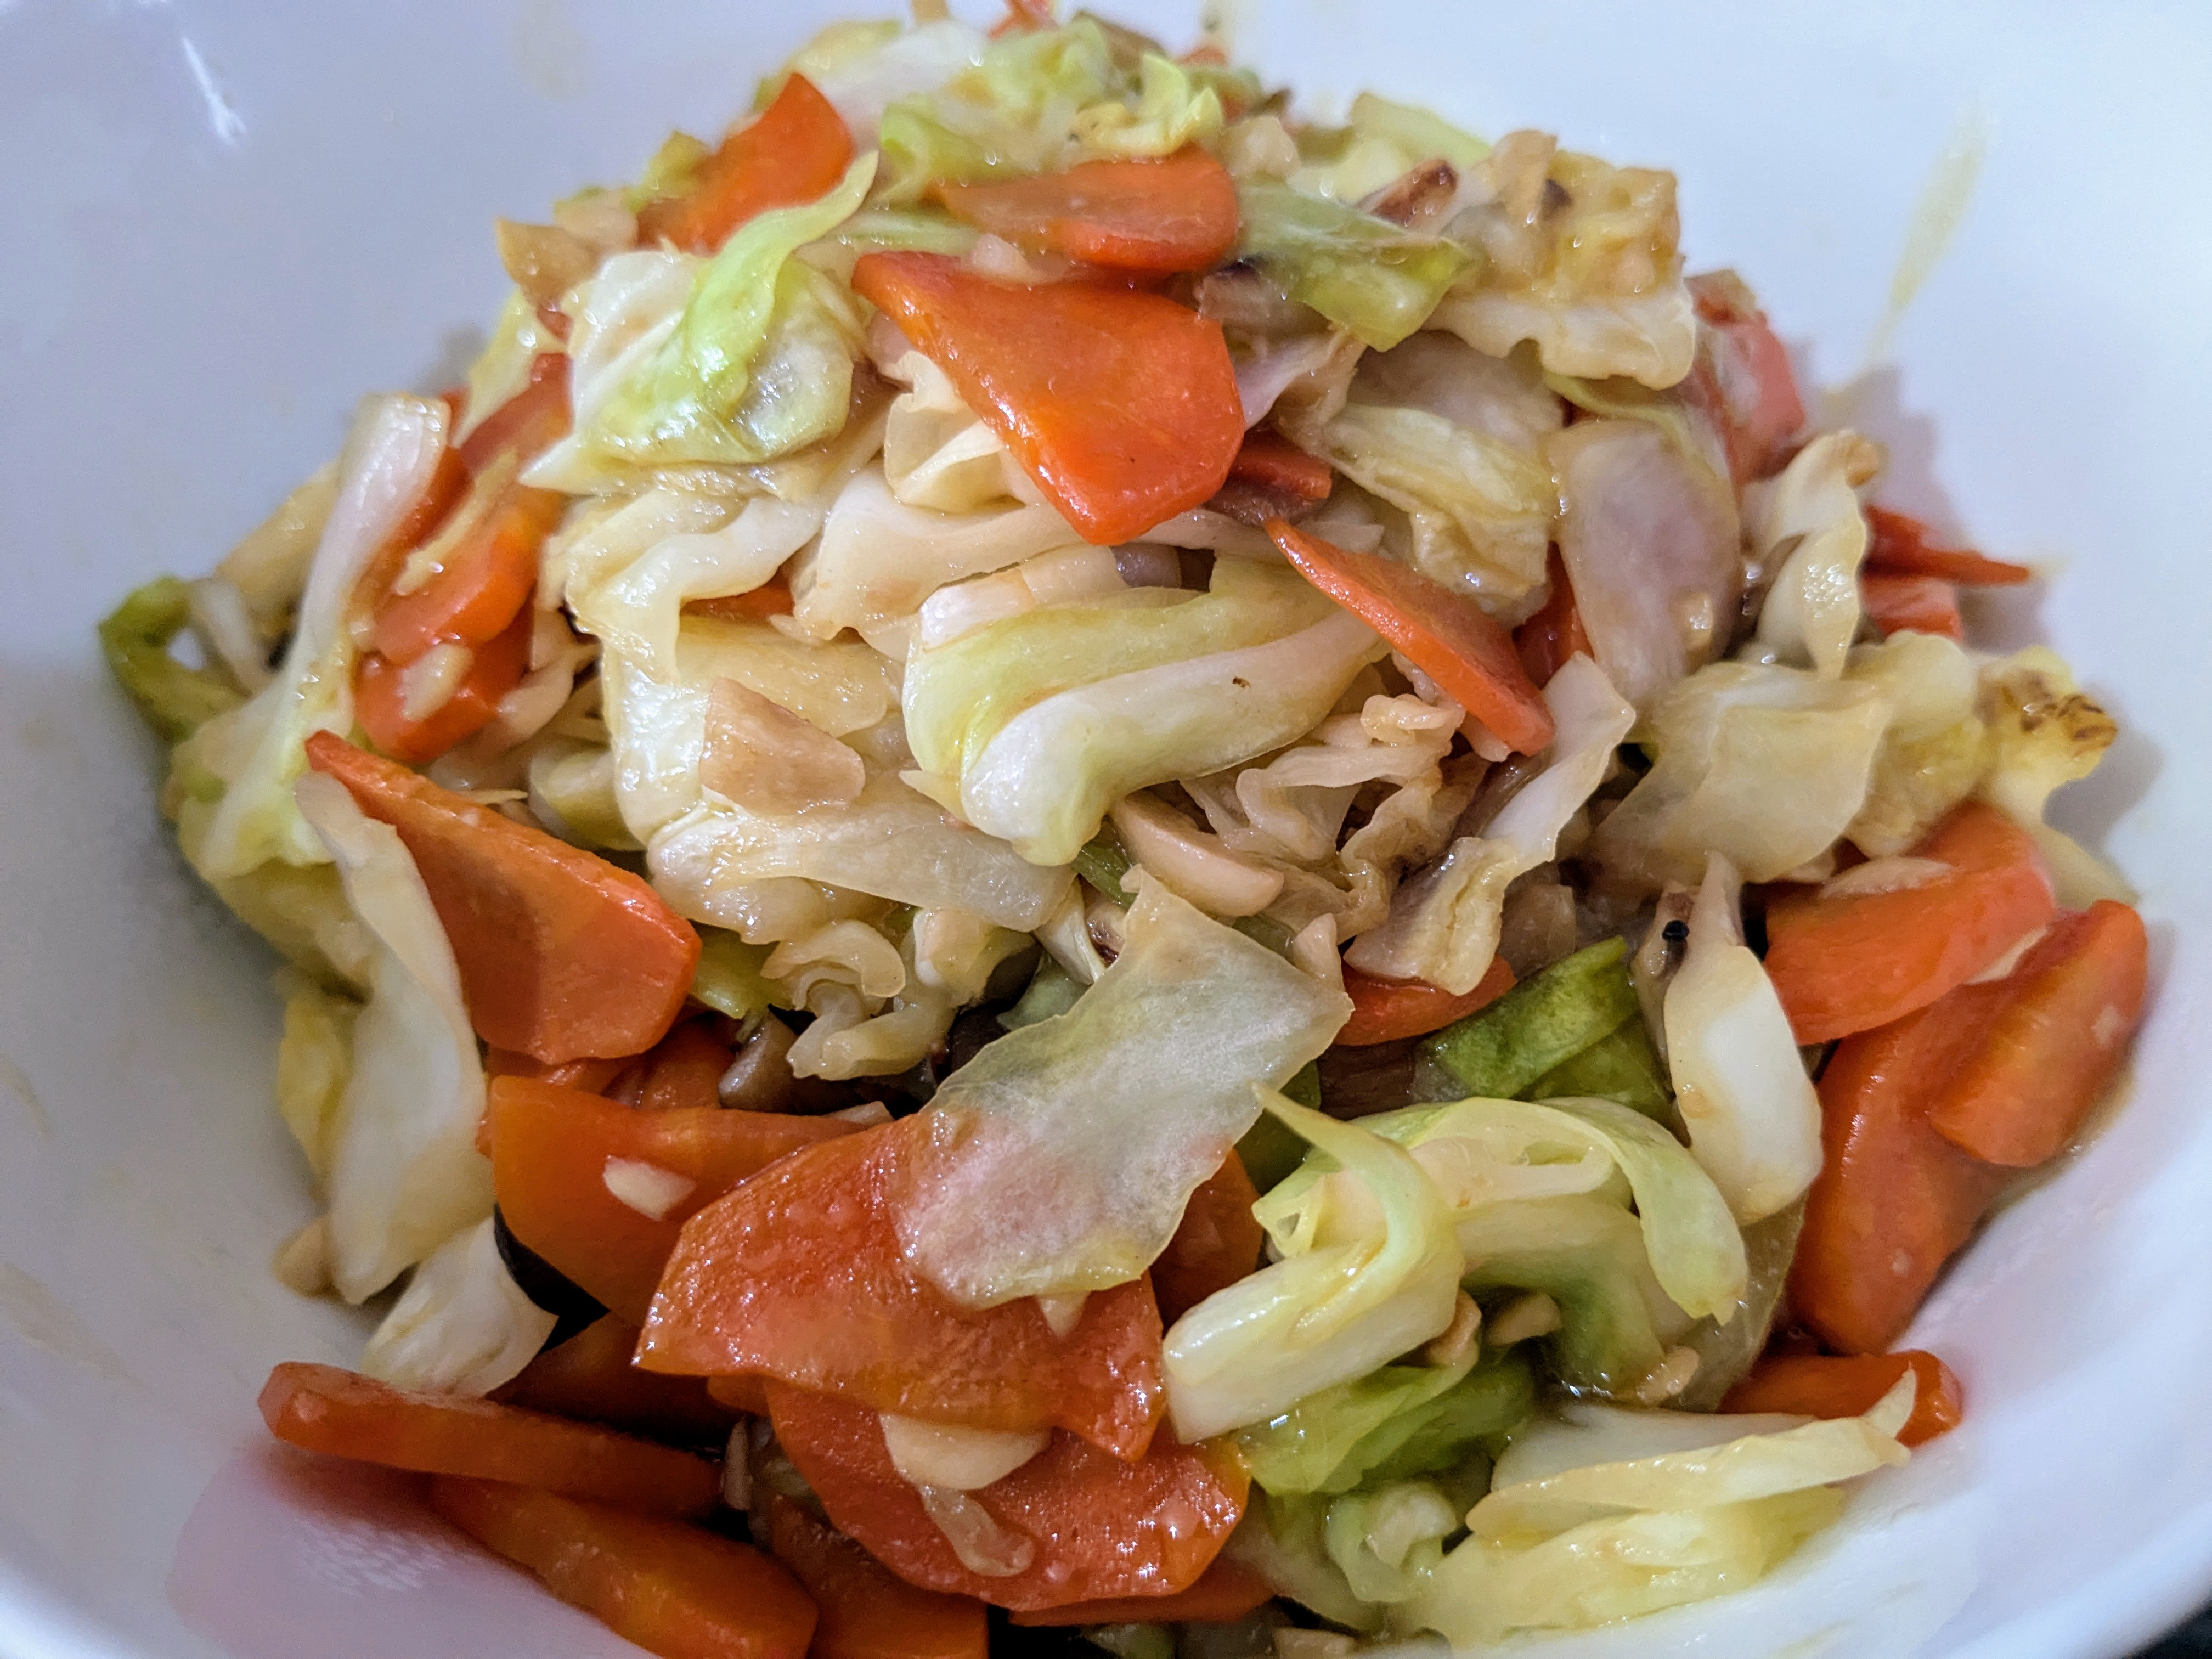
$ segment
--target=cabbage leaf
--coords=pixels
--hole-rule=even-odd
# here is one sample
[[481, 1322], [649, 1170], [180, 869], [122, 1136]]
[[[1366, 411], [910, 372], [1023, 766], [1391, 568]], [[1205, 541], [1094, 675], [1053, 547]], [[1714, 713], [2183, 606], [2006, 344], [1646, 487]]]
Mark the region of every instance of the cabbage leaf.
[[480, 1397], [513, 1379], [529, 1364], [554, 1331], [557, 1316], [537, 1306], [520, 1288], [501, 1257], [494, 1221], [489, 1218], [449, 1238], [416, 1267], [405, 1290], [369, 1339], [362, 1358], [362, 1372], [402, 1389]]
[[1389, 1364], [1308, 1396], [1271, 1419], [1239, 1430], [1236, 1443], [1255, 1481], [1274, 1494], [1344, 1493], [1368, 1481], [1409, 1477], [1451, 1468], [1483, 1438], [1516, 1428], [1535, 1407], [1534, 1378], [1526, 1362], [1510, 1352], [1480, 1354], [1479, 1347], [1457, 1364]]
[[2059, 787], [2092, 774], [2117, 736], [2118, 726], [2100, 703], [2080, 690], [2066, 663], [2046, 647], [2032, 647], [1985, 667], [1981, 679], [1989, 711], [1990, 769], [1978, 787], [1980, 796], [2002, 810], [2034, 836], [2062, 906], [2083, 908], [2102, 897], [2132, 902], [2135, 895], [2119, 874], [2094, 854], [2044, 821], [2050, 795]]
[[1255, 177], [1238, 184], [1242, 228], [1235, 257], [1254, 263], [1290, 295], [1370, 347], [1384, 350], [1399, 344], [1423, 325], [1452, 283], [1468, 266], [1471, 256], [1454, 244], [1405, 229], [1391, 222], [1273, 179]]
[[1980, 714], [1981, 690], [1974, 662], [1962, 646], [1943, 636], [1906, 629], [1878, 644], [1853, 647], [1845, 678], [1879, 687], [1888, 700], [1890, 714], [1871, 772], [1865, 801], [1845, 830], [1849, 840], [1871, 859], [1903, 854], [1976, 788], [1987, 769], [1990, 748], [1989, 728]]
[[189, 667], [169, 653], [169, 643], [186, 627], [191, 617], [190, 589], [176, 577], [162, 577], [137, 588], [99, 624], [98, 635], [111, 672], [146, 721], [164, 741], [173, 744], [185, 738], [210, 720], [235, 708], [244, 700], [240, 693], [214, 673]]
[[1850, 431], [1823, 434], [1803, 447], [1777, 477], [1746, 487], [1743, 514], [1745, 535], [1753, 556], [1775, 574], [1761, 609], [1753, 649], [1767, 659], [1813, 667], [1824, 679], [1841, 675], [1862, 617], [1858, 569], [1869, 544], [1869, 532], [1856, 490], [1879, 471], [1880, 455], [1871, 442]]

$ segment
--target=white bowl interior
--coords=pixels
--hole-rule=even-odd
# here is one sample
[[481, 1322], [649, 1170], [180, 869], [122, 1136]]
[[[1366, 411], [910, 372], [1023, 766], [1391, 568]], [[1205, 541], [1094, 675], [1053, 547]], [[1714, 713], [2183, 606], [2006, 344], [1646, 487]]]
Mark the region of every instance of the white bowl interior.
[[[629, 177], [672, 123], [711, 133], [831, 5], [631, 7], [514, 0], [465, 7], [258, 7], [236, 0], [0, 0], [0, 544], [10, 587], [0, 632], [0, 1655], [369, 1658], [634, 1651], [418, 1518], [380, 1477], [314, 1467], [263, 1446], [252, 1397], [272, 1361], [353, 1358], [359, 1317], [279, 1288], [268, 1259], [311, 1210], [302, 1170], [272, 1111], [272, 960], [196, 887], [154, 817], [154, 748], [100, 668], [91, 629], [124, 590], [158, 571], [198, 574], [331, 450], [362, 390], [447, 384], [471, 353], [501, 293], [489, 216], [532, 217], [581, 182]], [[1862, 1495], [1849, 1523], [1748, 1595], [1559, 1646], [1579, 1653], [2119, 1654], [2212, 1585], [2212, 1301], [2199, 1287], [2212, 1242], [2212, 1103], [2203, 1030], [2212, 892], [2201, 849], [2212, 575], [2200, 495], [2212, 379], [2212, 27], [2184, 8], [1870, 4], [1814, 9], [1590, 1], [1520, 9], [1241, 0], [1230, 13], [1242, 52], [1317, 104], [1370, 85], [1492, 133], [1536, 124], [1611, 159], [1675, 167], [1692, 265], [1736, 264], [1844, 417], [1893, 447], [1887, 498], [2054, 575], [1978, 617], [1985, 641], [2052, 640], [2124, 723], [2105, 770], [2063, 800], [2059, 820], [2115, 857], [2144, 891], [2158, 988], [2129, 1107], [2086, 1153], [1996, 1223], [1929, 1305], [1916, 1333], [1965, 1378], [1969, 1427]], [[1981, 163], [1949, 246], [1871, 371], [1866, 362], [1924, 183], [1971, 173]], [[1195, 25], [1189, 5], [1146, 0], [1116, 13], [1180, 40]]]

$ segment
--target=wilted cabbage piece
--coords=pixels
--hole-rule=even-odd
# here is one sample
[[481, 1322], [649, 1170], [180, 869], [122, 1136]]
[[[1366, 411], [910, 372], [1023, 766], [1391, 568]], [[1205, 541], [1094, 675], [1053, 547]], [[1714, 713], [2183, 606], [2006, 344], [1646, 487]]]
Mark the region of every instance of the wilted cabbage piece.
[[1534, 1378], [1524, 1359], [1510, 1351], [1483, 1353], [1478, 1344], [1456, 1364], [1390, 1364], [1310, 1395], [1276, 1417], [1239, 1431], [1236, 1443], [1256, 1482], [1277, 1495], [1348, 1492], [1364, 1484], [1431, 1473], [1455, 1467], [1484, 1438], [1518, 1427], [1536, 1406]]
[[1977, 787], [1988, 765], [1989, 731], [1979, 712], [1981, 689], [1974, 663], [1962, 646], [1943, 636], [1906, 630], [1879, 644], [1853, 647], [1846, 678], [1880, 688], [1889, 702], [1890, 715], [1874, 763], [1866, 799], [1845, 831], [1850, 842], [1871, 859], [1902, 855]]
[[1167, 1334], [1163, 1366], [1174, 1430], [1186, 1442], [1269, 1419], [1322, 1389], [1361, 1376], [1444, 1330], [1454, 1317], [1462, 1261], [1445, 1205], [1419, 1164], [1405, 1151], [1357, 1123], [1340, 1122], [1266, 1091], [1266, 1107], [1341, 1167], [1372, 1205], [1375, 1224], [1335, 1242], [1316, 1242], [1225, 1288], [1184, 1314]]
[[1242, 225], [1235, 257], [1253, 263], [1296, 299], [1374, 349], [1395, 347], [1424, 325], [1446, 291], [1469, 264], [1468, 253], [1452, 243], [1413, 231], [1359, 210], [1267, 178], [1242, 180], [1237, 192]]
[[2057, 788], [2093, 773], [2118, 734], [2117, 726], [2100, 704], [2080, 690], [2064, 661], [2047, 647], [2032, 647], [1984, 669], [1982, 678], [1991, 752], [1990, 769], [1978, 792], [2034, 834], [2061, 905], [2082, 908], [2101, 897], [2130, 902], [2135, 896], [2120, 877], [2094, 854], [2043, 821], [2050, 796]]
[[134, 590], [99, 626], [99, 636], [112, 673], [157, 735], [172, 743], [181, 741], [209, 720], [236, 708], [244, 700], [238, 690], [211, 672], [190, 668], [170, 654], [168, 645], [185, 628], [191, 616], [188, 586], [175, 577], [162, 577]]
[[489, 1218], [449, 1238], [416, 1268], [406, 1289], [371, 1337], [362, 1354], [362, 1371], [400, 1389], [480, 1397], [519, 1376], [552, 1334], [557, 1317], [532, 1303], [517, 1285], [501, 1258], [493, 1221]]
[[464, 441], [483, 419], [527, 387], [536, 356], [565, 350], [564, 343], [546, 326], [532, 301], [518, 289], [505, 300], [490, 337], [469, 368], [464, 413], [454, 431], [454, 442]]
[[1850, 431], [1824, 434], [1808, 443], [1777, 477], [1746, 487], [1744, 505], [1745, 536], [1755, 559], [1775, 574], [1760, 611], [1755, 647], [1768, 659], [1812, 668], [1828, 679], [1840, 675], [1859, 625], [1862, 611], [1858, 574], [1870, 537], [1856, 491], [1880, 471], [1881, 455], [1872, 442]]
[[1172, 1237], [1190, 1195], [1259, 1115], [1254, 1085], [1285, 1081], [1326, 1048], [1351, 1010], [1348, 999], [1150, 882], [1130, 909], [1122, 952], [1066, 1014], [1009, 1032], [946, 1079], [934, 1098], [928, 1154], [910, 1170], [896, 1205], [900, 1237], [910, 1264], [965, 1305], [988, 1306], [1024, 1296], [1069, 1294], [1107, 1288], [1139, 1275]]
[[493, 1200], [489, 1164], [474, 1144], [484, 1103], [484, 1079], [450, 945], [412, 860], [393, 830], [363, 815], [343, 785], [318, 774], [307, 774], [296, 784], [300, 811], [337, 864], [350, 907], [374, 934], [378, 949], [368, 971], [368, 999], [354, 1024], [350, 1072], [338, 1109], [327, 1181], [332, 1280], [349, 1302], [362, 1302], [463, 1229], [489, 1216]]
[[1583, 1628], [1741, 1588], [1759, 1579], [1842, 1510], [1840, 1484], [1908, 1458], [1894, 1437], [1911, 1409], [1910, 1377], [1863, 1417], [1788, 1426], [1793, 1419], [1719, 1418], [1571, 1405], [1559, 1425], [1533, 1424], [1499, 1461], [1491, 1492], [1468, 1515], [1472, 1535], [1443, 1560], [1410, 1609], [1414, 1623], [1466, 1645], [1497, 1643], [1515, 1631]]
[[898, 100], [931, 90], [982, 60], [991, 44], [981, 31], [954, 19], [942, 18], [905, 28], [896, 20], [836, 22], [826, 27], [788, 60], [782, 71], [763, 83], [757, 102], [763, 108], [780, 88], [784, 73], [803, 73], [834, 106], [850, 131], [856, 149], [871, 146], [885, 111]]
[[1612, 877], [1655, 888], [1669, 879], [1688, 884], [1702, 880], [1707, 854], [1720, 853], [1749, 880], [1772, 880], [1826, 852], [1855, 818], [1866, 799], [1873, 763], [1888, 716], [1888, 700], [1876, 686], [1852, 680], [1825, 681], [1808, 672], [1742, 663], [1711, 664], [1666, 694], [1646, 714], [1642, 741], [1656, 755], [1650, 772], [1597, 830], [1592, 848]]
[[1340, 129], [1306, 129], [1297, 137], [1297, 167], [1289, 174], [1291, 183], [1303, 191], [1353, 204], [1390, 185], [1424, 162], [1443, 161], [1459, 175], [1469, 173], [1491, 152], [1487, 143], [1452, 125], [1431, 112], [1364, 91], [1352, 100], [1346, 125]]
[[352, 1067], [353, 1030], [362, 1006], [349, 997], [332, 994], [294, 969], [279, 970], [276, 987], [285, 996], [283, 1029], [277, 1054], [276, 1091], [279, 1115], [300, 1146], [311, 1172], [319, 1182], [328, 1172], [339, 1113]]

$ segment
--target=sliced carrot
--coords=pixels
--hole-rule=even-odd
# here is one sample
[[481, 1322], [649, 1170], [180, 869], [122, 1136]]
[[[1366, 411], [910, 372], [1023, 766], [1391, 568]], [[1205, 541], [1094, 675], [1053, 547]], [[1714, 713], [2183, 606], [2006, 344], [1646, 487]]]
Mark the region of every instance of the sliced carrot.
[[1254, 1570], [1226, 1556], [1217, 1558], [1196, 1583], [1181, 1592], [1160, 1596], [1134, 1596], [1077, 1602], [1053, 1608], [1013, 1613], [1009, 1622], [1018, 1626], [1062, 1626], [1103, 1624], [1228, 1623], [1243, 1619], [1273, 1598], [1273, 1588]]
[[1964, 1416], [1959, 1379], [1937, 1356], [1921, 1349], [1889, 1353], [1842, 1356], [1769, 1354], [1728, 1392], [1719, 1408], [1724, 1413], [1778, 1413], [1832, 1419], [1861, 1415], [1873, 1407], [1910, 1370], [1917, 1383], [1914, 1407], [1897, 1437], [1908, 1448], [1923, 1444], [1957, 1426]]
[[856, 1543], [780, 1494], [769, 1491], [763, 1497], [769, 1546], [809, 1594], [821, 1611], [808, 1659], [987, 1659], [988, 1643], [985, 1604], [972, 1597], [945, 1595], [907, 1583]]
[[1515, 977], [1503, 957], [1497, 957], [1474, 988], [1460, 996], [1423, 981], [1382, 981], [1346, 968], [1344, 986], [1354, 1006], [1352, 1016], [1335, 1037], [1337, 1046], [1362, 1048], [1434, 1032], [1490, 1004], [1515, 986]]
[[405, 668], [374, 652], [362, 659], [356, 687], [356, 716], [364, 732], [382, 753], [410, 765], [425, 765], [489, 726], [497, 715], [500, 703], [528, 672], [532, 619], [526, 611], [517, 614], [502, 634], [474, 648], [466, 673], [441, 706], [420, 719], [410, 719], [405, 705]]
[[[573, 422], [568, 386], [569, 359], [564, 352], [548, 352], [533, 358], [526, 386], [486, 416], [459, 447], [459, 456], [471, 474], [482, 474], [501, 453], [512, 453], [520, 463], [526, 464], [568, 434]], [[559, 325], [553, 331], [565, 338], [568, 319], [557, 312], [550, 314]]]
[[1254, 484], [1309, 503], [1327, 500], [1333, 488], [1333, 470], [1327, 461], [1295, 445], [1278, 433], [1257, 428], [1247, 434], [1229, 472], [1231, 479]]
[[378, 611], [374, 639], [376, 651], [397, 664], [410, 664], [441, 642], [477, 647], [507, 631], [524, 610], [536, 585], [542, 545], [565, 508], [564, 496], [515, 484], [505, 490], [444, 564], [417, 589], [389, 598]]
[[665, 241], [685, 252], [711, 254], [737, 228], [765, 210], [816, 201], [840, 182], [853, 157], [851, 136], [834, 106], [804, 75], [789, 74], [774, 100], [753, 121], [729, 133], [716, 150], [701, 163], [694, 187], [684, 195], [646, 204], [637, 216], [640, 245], [650, 247]]
[[1934, 577], [1968, 586], [2011, 586], [2032, 580], [2033, 573], [2027, 566], [1991, 559], [1978, 552], [1929, 545], [1927, 526], [1911, 516], [1875, 506], [1865, 509], [1872, 537], [1862, 568], [1890, 575]]
[[1023, 1431], [1062, 1426], [1126, 1459], [1141, 1455], [1163, 1412], [1160, 1318], [1148, 1283], [1142, 1279], [1090, 1295], [1067, 1336], [1055, 1335], [1033, 1298], [976, 1310], [960, 1306], [909, 1270], [901, 1249], [890, 1195], [900, 1164], [931, 1127], [926, 1113], [805, 1150], [774, 1165], [688, 1222], [647, 1322], [639, 1360], [651, 1369], [707, 1376], [756, 1372], [869, 1408], [977, 1428]]
[[1950, 866], [1946, 872], [1917, 885], [1888, 891], [1825, 896], [1818, 889], [1794, 890], [1770, 902], [1765, 968], [1801, 1044], [1812, 1044], [1885, 1025], [1928, 1005], [1989, 966], [2027, 933], [2053, 920], [2056, 906], [2033, 840], [2008, 817], [1990, 805], [1971, 802], [1959, 808], [1935, 829], [1911, 856]]
[[1234, 181], [1223, 164], [1194, 146], [1158, 161], [1104, 160], [1085, 162], [1061, 172], [965, 185], [938, 185], [934, 194], [957, 218], [1036, 252], [1052, 252], [1109, 268], [1164, 274], [1206, 270], [1220, 263], [1236, 242], [1240, 219]]
[[560, 1599], [590, 1613], [620, 1636], [663, 1659], [805, 1659], [817, 1624], [817, 1608], [785, 1567], [759, 1550], [698, 1528], [485, 1480], [441, 1479], [431, 1484], [430, 1507], [489, 1548], [538, 1577]]
[[1511, 749], [1528, 755], [1540, 752], [1553, 741], [1553, 724], [1548, 708], [1520, 661], [1511, 634], [1471, 601], [1389, 557], [1343, 550], [1275, 520], [1267, 526], [1272, 539], [1310, 583], [1373, 628]]
[[411, 854], [451, 943], [472, 1023], [487, 1043], [526, 1053], [545, 1063], [638, 1054], [664, 1035], [684, 1004], [702, 947], [697, 933], [644, 880], [590, 854], [443, 790], [407, 768], [368, 754], [330, 732], [318, 732], [305, 744], [310, 765], [344, 783], [364, 813], [393, 825]]
[[1964, 641], [1965, 629], [1954, 584], [1939, 577], [1863, 571], [1859, 578], [1863, 612], [1885, 637], [1905, 630]]
[[1723, 433], [1734, 480], [1738, 485], [1768, 474], [1780, 465], [1791, 438], [1805, 425], [1806, 415], [1785, 349], [1742, 284], [1725, 273], [1710, 273], [1688, 279], [1701, 325], [1698, 358], [1690, 385], [1693, 392], [1701, 392]]
[[641, 1109], [720, 1109], [718, 1083], [734, 1059], [732, 1047], [715, 1035], [708, 1020], [694, 1019], [677, 1025], [646, 1058], [647, 1069], [638, 1104]]
[[2116, 1071], [2142, 1013], [2148, 975], [2148, 939], [2140, 915], [2125, 904], [2107, 900], [2059, 919], [2002, 983], [2006, 994], [1987, 1024], [1985, 1040], [1936, 1098], [1930, 1118], [1937, 1130], [1959, 1148], [1988, 1162], [2014, 1168], [2034, 1167], [2056, 1155], [2076, 1133]]
[[1575, 654], [1594, 655], [1593, 647], [1582, 621], [1563, 559], [1555, 547], [1548, 556], [1549, 591], [1544, 605], [1514, 632], [1516, 651], [1532, 683], [1540, 688]]
[[940, 367], [1071, 524], [1092, 544], [1122, 543], [1207, 500], [1222, 486], [1245, 434], [1243, 409], [1221, 325], [1165, 297], [1088, 283], [1025, 287], [994, 282], [947, 255], [894, 251], [865, 255], [854, 270], [854, 288], [894, 319], [911, 341]]
[[1150, 1270], [1153, 1290], [1163, 1322], [1170, 1326], [1183, 1312], [1256, 1270], [1266, 1234], [1252, 1212], [1260, 1196], [1237, 1152], [1232, 1148], [1218, 1170], [1193, 1192], [1177, 1230]]
[[631, 1509], [688, 1515], [706, 1513], [719, 1498], [721, 1479], [717, 1466], [696, 1455], [606, 1429], [481, 1399], [405, 1391], [338, 1367], [287, 1362], [275, 1366], [258, 1398], [261, 1415], [274, 1437], [307, 1450], [395, 1468], [510, 1482]]
[[1792, 1314], [1833, 1348], [1850, 1354], [1883, 1353], [1901, 1336], [1946, 1261], [1968, 1241], [2008, 1175], [1959, 1151], [1934, 1130], [1928, 1115], [1936, 1092], [1979, 1042], [1989, 986], [1966, 986], [1895, 1023], [1844, 1039], [1832, 1054], [1818, 1085], [1823, 1119], [1824, 1164], [1807, 1196], [1804, 1222], [1788, 1286]]
[[1173, 1595], [1194, 1584], [1214, 1559], [1244, 1509], [1249, 1480], [1235, 1452], [1220, 1444], [1187, 1449], [1163, 1434], [1138, 1462], [1123, 1462], [1066, 1432], [1055, 1432], [1044, 1449], [1002, 1480], [965, 1496], [1017, 1547], [1027, 1539], [1031, 1555], [1021, 1571], [989, 1577], [971, 1571], [891, 1462], [877, 1412], [771, 1382], [770, 1417], [780, 1444], [819, 1498], [831, 1521], [905, 1580], [931, 1589], [975, 1597], [1008, 1608], [1030, 1610], [1109, 1598]]
[[629, 1062], [627, 1057], [580, 1060], [549, 1066], [527, 1054], [488, 1046], [483, 1063], [487, 1077], [514, 1076], [539, 1080], [556, 1086], [595, 1095], [604, 1093]]
[[[684, 1107], [647, 1112], [532, 1080], [501, 1077], [491, 1083], [487, 1115], [495, 1192], [503, 1217], [514, 1237], [615, 1314], [641, 1325], [685, 1221], [776, 1160], [817, 1142], [857, 1132], [847, 1120]], [[659, 1217], [647, 1212], [666, 1202]]]
[[501, 1402], [562, 1417], [611, 1425], [655, 1439], [719, 1447], [726, 1442], [738, 1413], [714, 1400], [699, 1379], [674, 1377], [644, 1371], [632, 1362], [639, 1333], [635, 1326], [609, 1314], [556, 1346], [544, 1350], [492, 1397]]
[[759, 1375], [712, 1376], [705, 1380], [709, 1396], [718, 1403], [750, 1416], [764, 1417], [768, 1414], [767, 1381]]
[[787, 586], [780, 579], [740, 594], [690, 600], [683, 606], [683, 614], [731, 620], [765, 620], [774, 616], [792, 614], [794, 600]]

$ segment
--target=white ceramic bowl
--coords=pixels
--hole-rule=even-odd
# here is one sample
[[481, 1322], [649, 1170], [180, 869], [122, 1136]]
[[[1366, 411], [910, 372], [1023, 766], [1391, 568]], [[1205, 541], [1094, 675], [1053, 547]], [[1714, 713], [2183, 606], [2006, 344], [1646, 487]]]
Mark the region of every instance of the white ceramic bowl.
[[[152, 745], [102, 674], [91, 629], [116, 596], [155, 572], [198, 573], [334, 447], [362, 390], [449, 382], [501, 295], [490, 216], [533, 216], [580, 182], [629, 177], [672, 122], [712, 132], [830, 6], [487, 0], [465, 7], [167, 0], [0, 0], [0, 1656], [395, 1659], [635, 1652], [411, 1513], [386, 1482], [279, 1455], [261, 1443], [252, 1395], [273, 1360], [353, 1357], [357, 1319], [277, 1287], [270, 1253], [310, 1212], [301, 1170], [272, 1111], [270, 959], [197, 889], [155, 821]], [[2051, 638], [2121, 716], [2124, 737], [2059, 817], [2117, 858], [2144, 890], [2158, 987], [2130, 1108], [2087, 1154], [1996, 1223], [1931, 1303], [1917, 1332], [1964, 1376], [1970, 1425], [1860, 1499], [1848, 1524], [1751, 1594], [1567, 1644], [1576, 1653], [2118, 1655], [2212, 1588], [2211, 1097], [2204, 1027], [2212, 903], [2203, 836], [2211, 592], [2203, 462], [2212, 395], [2212, 12], [2172, 5], [1610, 3], [1352, 6], [1348, 0], [1238, 0], [1231, 15], [1244, 54], [1316, 100], [1373, 85], [1492, 132], [1538, 124], [1611, 158], [1677, 168], [1691, 260], [1741, 268], [1820, 386], [1850, 382], [1848, 416], [1893, 446], [1888, 498], [2055, 576], [1978, 618], [1987, 639]], [[1984, 157], [1951, 242], [1872, 372], [1861, 378], [1923, 183], [1957, 150]], [[1194, 32], [1189, 0], [1144, 0], [1122, 14], [1173, 39]]]

